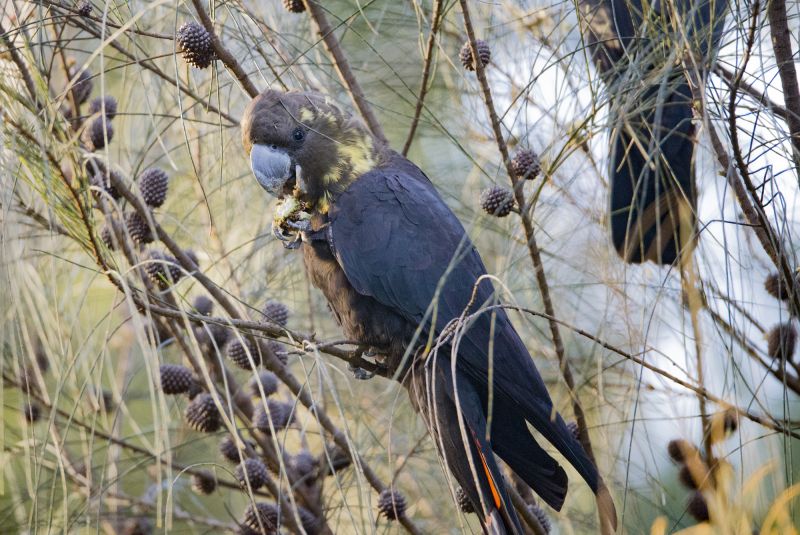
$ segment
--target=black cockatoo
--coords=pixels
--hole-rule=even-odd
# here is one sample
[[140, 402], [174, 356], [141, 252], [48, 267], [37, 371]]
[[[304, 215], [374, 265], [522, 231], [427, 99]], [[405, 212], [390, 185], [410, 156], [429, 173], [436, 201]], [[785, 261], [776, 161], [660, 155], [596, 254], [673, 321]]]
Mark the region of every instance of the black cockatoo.
[[691, 252], [696, 239], [696, 190], [693, 165], [695, 130], [692, 120], [692, 93], [681, 63], [684, 53], [691, 54], [702, 79], [715, 56], [724, 24], [727, 0], [684, 0], [643, 2], [639, 0], [578, 0], [584, 36], [612, 100], [611, 119], [611, 176], [610, 223], [613, 243], [618, 253], [626, 262], [637, 263], [649, 260], [662, 264], [674, 264], [681, 251]]
[[323, 292], [346, 336], [382, 355], [406, 387], [416, 409], [422, 414], [449, 470], [463, 488], [489, 533], [522, 533], [520, 523], [512, 507], [494, 454], [498, 456], [548, 504], [560, 510], [567, 490], [567, 475], [557, 462], [537, 444], [526, 425], [530, 424], [561, 452], [597, 494], [602, 515], [611, 530], [617, 522], [613, 502], [594, 465], [555, 409], [534, 362], [503, 309], [497, 307], [458, 325], [462, 331], [437, 346], [436, 341], [451, 321], [494, 301], [494, 290], [482, 261], [459, 222], [421, 169], [374, 138], [359, 120], [340, 110], [321, 94], [306, 92], [279, 92], [270, 90], [253, 99], [242, 120], [243, 143], [257, 181], [270, 193], [282, 199], [273, 224], [279, 235], [296, 230], [311, 281]]

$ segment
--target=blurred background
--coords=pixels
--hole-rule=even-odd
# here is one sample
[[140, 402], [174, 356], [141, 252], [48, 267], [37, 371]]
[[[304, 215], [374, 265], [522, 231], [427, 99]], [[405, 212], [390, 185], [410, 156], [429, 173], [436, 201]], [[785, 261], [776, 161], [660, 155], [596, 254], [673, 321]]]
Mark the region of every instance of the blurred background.
[[[203, 70], [188, 65], [176, 36], [184, 23], [211, 21], [217, 38], [256, 89], [316, 89], [355, 114], [353, 101], [311, 13], [293, 13], [281, 2], [31, 2], [3, 0], [0, 105], [3, 120], [0, 177], [0, 340], [2, 344], [0, 522], [1, 533], [134, 533], [133, 528], [168, 533], [213, 533], [236, 529], [257, 495], [237, 489], [236, 464], [224, 460], [218, 448], [231, 422], [208, 434], [192, 429], [185, 416], [190, 399], [163, 393], [161, 364], [201, 365], [195, 376], [245, 390], [254, 373], [231, 366], [223, 344], [203, 343], [195, 329], [158, 335], [153, 311], [141, 315], [139, 271], [164, 247], [156, 241], [124, 251], [102, 245], [101, 230], [131, 207], [124, 199], [98, 210], [88, 168], [95, 157], [135, 192], [146, 169], [159, 168], [169, 176], [166, 200], [151, 214], [180, 247], [195, 252], [197, 266], [233, 304], [243, 320], [262, 321], [265, 302], [275, 300], [289, 308], [287, 328], [260, 332], [264, 339], [279, 339], [291, 373], [384, 485], [392, 485], [407, 501], [407, 516], [422, 533], [480, 533], [476, 517], [459, 510], [424, 424], [398, 383], [386, 378], [358, 380], [345, 361], [319, 349], [344, 339], [320, 292], [310, 287], [299, 251], [287, 250], [271, 233], [275, 202], [254, 181], [241, 142], [238, 121], [250, 99], [241, 79], [220, 58]], [[731, 409], [739, 424], [712, 448], [727, 470], [724, 488], [706, 495], [714, 515], [737, 519], [713, 532], [749, 533], [774, 515], [783, 534], [799, 518], [791, 499], [797, 468], [798, 362], [786, 343], [777, 350], [767, 340], [794, 332], [791, 304], [771, 296], [763, 282], [777, 270], [743, 215], [708, 132], [713, 128], [727, 153], [731, 132], [729, 74], [745, 66], [734, 102], [739, 142], [765, 214], [781, 241], [777, 248], [793, 269], [796, 265], [798, 163], [781, 110], [784, 101], [764, 5], [742, 0], [731, 4], [719, 55], [698, 114], [697, 174], [701, 233], [694, 257], [702, 306], [693, 308], [684, 297], [679, 270], [653, 264], [625, 265], [613, 249], [607, 231], [610, 100], [580, 34], [575, 2], [470, 2], [474, 31], [492, 50], [486, 72], [510, 151], [535, 150], [543, 173], [524, 185], [551, 295], [597, 461], [614, 497], [624, 533], [645, 533], [660, 518], [669, 533], [698, 524], [686, 508], [690, 494], [666, 448], [671, 440], [684, 439], [704, 450], [698, 388], [705, 392], [709, 418]], [[467, 38], [459, 2], [330, 1], [318, 5], [392, 147], [400, 151], [407, 142], [426, 68], [429, 86], [407, 156], [426, 172], [473, 239], [506, 302], [543, 313], [544, 308], [519, 216], [495, 218], [481, 210], [480, 192], [491, 185], [510, 186], [475, 72], [464, 69], [458, 55]], [[323, 520], [332, 533], [402, 532], [410, 527], [379, 514], [378, 494], [361, 468], [349, 464], [314, 483]], [[291, 463], [307, 451], [324, 467], [333, 458], [332, 434], [282, 380], [273, 398], [293, 408], [294, 421], [265, 439]], [[544, 318], [510, 313], [565, 419], [574, 420], [572, 405]], [[572, 485], [562, 512], [542, 507], [554, 533], [597, 533], [593, 494], [569, 467]], [[233, 317], [193, 274], [184, 271], [161, 302], [191, 312], [199, 296], [213, 297], [215, 318]], [[90, 129], [106, 112], [89, 109], [92, 98], [114, 97], [117, 109], [99, 144]], [[194, 492], [191, 471], [208, 470], [222, 484], [210, 496]], [[268, 467], [276, 487], [289, 502], [297, 484], [282, 467]], [[798, 3], [787, 2], [788, 22], [797, 51]], [[753, 47], [745, 48], [753, 10], [757, 13]], [[240, 429], [253, 429], [243, 419], [231, 418]], [[185, 313], [171, 327], [189, 326]], [[302, 334], [315, 333], [314, 343], [303, 343]], [[75, 102], [90, 85], [85, 105]], [[229, 325], [227, 339], [240, 339]], [[434, 17], [442, 20], [431, 38]]]

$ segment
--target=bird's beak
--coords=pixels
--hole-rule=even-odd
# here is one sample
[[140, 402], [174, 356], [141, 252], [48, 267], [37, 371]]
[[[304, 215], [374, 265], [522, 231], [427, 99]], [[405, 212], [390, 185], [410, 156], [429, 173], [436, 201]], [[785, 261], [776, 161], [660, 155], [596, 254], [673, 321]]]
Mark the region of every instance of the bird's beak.
[[280, 197], [284, 191], [284, 187], [291, 177], [291, 159], [284, 151], [274, 146], [255, 144], [252, 148], [250, 156], [251, 168], [258, 182], [267, 192], [276, 197]]

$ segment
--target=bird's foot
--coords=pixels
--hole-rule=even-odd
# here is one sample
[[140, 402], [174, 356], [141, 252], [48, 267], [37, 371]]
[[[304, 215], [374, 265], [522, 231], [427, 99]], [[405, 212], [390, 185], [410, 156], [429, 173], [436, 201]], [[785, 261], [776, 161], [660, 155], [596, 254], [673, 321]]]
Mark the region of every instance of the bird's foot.
[[352, 364], [348, 364], [348, 370], [353, 373], [353, 377], [358, 380], [368, 380], [373, 378], [375, 374]]

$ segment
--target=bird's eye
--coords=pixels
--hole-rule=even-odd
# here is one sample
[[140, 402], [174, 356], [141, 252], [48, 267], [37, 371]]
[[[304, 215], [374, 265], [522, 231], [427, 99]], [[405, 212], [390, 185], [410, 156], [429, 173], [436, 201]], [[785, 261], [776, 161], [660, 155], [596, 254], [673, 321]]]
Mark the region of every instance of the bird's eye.
[[298, 128], [294, 130], [293, 135], [293, 139], [296, 141], [301, 141], [304, 139], [305, 135], [304, 131], [300, 128]]

